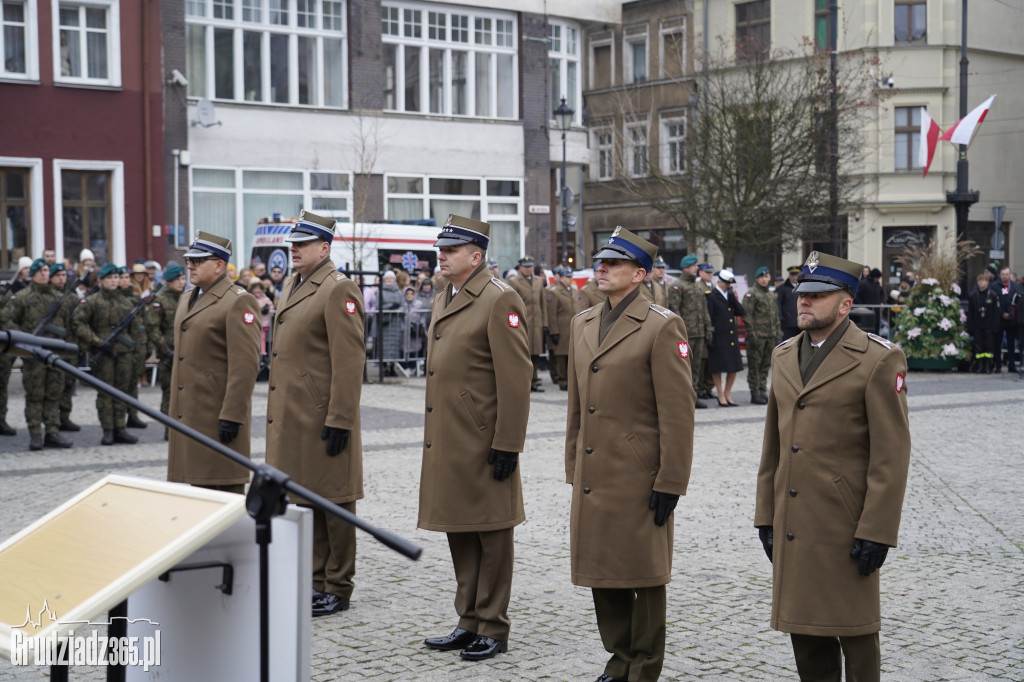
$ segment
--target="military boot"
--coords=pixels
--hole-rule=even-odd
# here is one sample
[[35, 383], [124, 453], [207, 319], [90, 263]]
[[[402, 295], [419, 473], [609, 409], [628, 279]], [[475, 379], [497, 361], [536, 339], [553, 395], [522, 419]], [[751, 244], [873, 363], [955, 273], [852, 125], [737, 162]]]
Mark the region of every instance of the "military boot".
[[59, 427], [61, 431], [73, 432], [77, 432], [81, 430], [81, 427], [72, 421], [68, 415], [62, 415], [60, 418], [60, 425]]
[[114, 434], [113, 430], [108, 429], [104, 429], [101, 441], [101, 445], [114, 445]]
[[58, 432], [46, 433], [44, 440], [44, 444], [46, 447], [67, 448], [72, 447], [73, 443], [69, 440], [65, 438]]
[[7, 423], [5, 419], [0, 419], [0, 436], [13, 436], [17, 434], [17, 431]]
[[116, 427], [113, 432], [113, 439], [115, 443], [134, 444], [138, 442], [138, 438], [127, 431], [126, 427]]
[[35, 451], [42, 450], [44, 446], [44, 441], [42, 433], [36, 433], [34, 434], [30, 434], [30, 438], [29, 449]]
[[146, 428], [148, 424], [140, 419], [136, 414], [132, 414], [128, 416], [126, 426], [129, 428], [133, 428], [142, 429]]

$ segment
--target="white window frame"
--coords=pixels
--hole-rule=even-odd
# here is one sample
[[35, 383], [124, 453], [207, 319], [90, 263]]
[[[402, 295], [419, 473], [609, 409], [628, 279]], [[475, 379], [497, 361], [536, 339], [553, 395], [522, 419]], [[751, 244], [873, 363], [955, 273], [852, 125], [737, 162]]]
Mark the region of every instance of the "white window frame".
[[[24, 24], [25, 40], [25, 73], [7, 71], [5, 62], [0, 61], [0, 80], [39, 81], [39, 59], [38, 12], [36, 0], [23, 0], [25, 20]], [[5, 55], [4, 36], [4, 28], [7, 24], [0, 20], [0, 56]], [[0, 19], [2, 19], [2, 8], [0, 8]]]
[[[663, 114], [660, 121], [659, 139], [661, 152], [659, 156], [661, 171], [664, 175], [680, 175], [687, 172], [687, 159], [685, 151], [687, 136], [687, 118], [685, 112], [673, 112]], [[676, 169], [670, 168], [673, 157], [670, 146], [674, 143], [679, 144], [681, 148], [679, 156], [680, 167]], [[669, 136], [669, 128], [674, 125], [681, 125], [683, 130], [682, 136], [678, 137]]]
[[614, 87], [617, 83], [615, 64], [616, 64], [616, 53], [614, 37], [612, 31], [603, 31], [588, 38], [588, 89], [595, 89], [595, 48], [610, 47], [609, 64], [609, 87]]
[[[395, 48], [394, 108], [384, 109], [389, 113], [423, 116], [440, 116], [462, 118], [480, 118], [504, 120], [518, 120], [520, 107], [518, 51], [516, 45], [498, 45], [505, 40], [499, 38], [499, 22], [504, 27], [511, 23], [513, 36], [517, 35], [517, 14], [510, 12], [459, 6], [408, 2], [392, 2], [387, 0], [381, 4], [382, 13], [398, 7], [400, 24], [398, 35], [382, 32], [382, 43]], [[419, 50], [419, 110], [407, 111], [405, 103], [405, 54], [407, 50]], [[453, 51], [467, 52], [466, 113], [453, 113]], [[499, 116], [498, 55], [511, 57], [511, 116]], [[429, 56], [431, 50], [442, 50], [442, 83], [441, 112], [432, 112], [430, 105], [430, 65]], [[487, 60], [488, 79], [490, 83], [488, 114], [477, 114], [477, 62], [482, 59]], [[446, 15], [444, 39], [430, 37], [429, 13]], [[489, 20], [490, 42], [477, 43], [477, 20]], [[409, 16], [416, 17], [417, 24], [406, 23]], [[467, 19], [464, 27], [460, 21], [463, 17]], [[460, 20], [457, 26], [453, 18], [457, 16]]]
[[[659, 54], [658, 58], [659, 70], [659, 78], [680, 77], [688, 73], [688, 44], [686, 32], [686, 16], [678, 16], [661, 19], [659, 23]], [[681, 47], [680, 62], [681, 74], [677, 75], [667, 73], [666, 66], [666, 59], [669, 37], [677, 35], [681, 37], [680, 43]]]
[[[592, 166], [592, 179], [598, 181], [609, 181], [615, 178], [615, 142], [614, 127], [609, 124], [602, 124], [591, 127], [593, 139], [594, 158]], [[607, 160], [607, 173], [603, 172], [603, 160]], [[608, 136], [607, 141], [602, 140], [603, 134]]]
[[[384, 197], [385, 219], [390, 221], [391, 217], [387, 214], [388, 199], [415, 199], [422, 198], [424, 219], [430, 218], [430, 199], [466, 199], [480, 202], [480, 219], [486, 221], [490, 218], [500, 221], [518, 220], [523, 228], [524, 213], [523, 209], [525, 181], [523, 177], [505, 176], [476, 176], [440, 173], [432, 175], [394, 171], [385, 173], [382, 178]], [[440, 178], [479, 181], [480, 190], [478, 195], [453, 195], [430, 192], [430, 180]], [[388, 192], [388, 180], [393, 177], [414, 178], [422, 179], [423, 194], [397, 193]], [[500, 195], [490, 196], [487, 191], [488, 181], [507, 182], [519, 182], [519, 196], [515, 197]], [[517, 210], [516, 214], [490, 214], [488, 204], [516, 205]]]
[[[560, 97], [551, 103], [549, 115], [550, 124], [556, 123], [552, 112], [559, 106], [561, 97], [566, 97], [567, 105], [574, 110], [572, 125], [582, 125], [582, 82], [581, 43], [582, 29], [578, 24], [561, 20], [549, 20], [549, 47], [548, 52], [549, 66], [551, 61], [559, 61], [559, 87]], [[571, 62], [576, 66], [576, 82], [572, 93], [569, 92], [568, 79], [568, 66]], [[550, 38], [551, 27], [556, 27], [559, 31], [559, 40], [557, 44]], [[569, 37], [571, 31], [575, 34], [574, 44], [570, 44]]]
[[[343, 110], [349, 107], [349, 52], [348, 0], [331, 0], [341, 4], [341, 30], [324, 28], [324, 3], [320, 0], [315, 1], [316, 28], [298, 25], [298, 4], [293, 0], [287, 3], [287, 24], [271, 23], [272, 12], [279, 16], [278, 10], [270, 8], [269, 0], [257, 0], [252, 13], [258, 16], [258, 21], [244, 20], [243, 16], [249, 8], [243, 7], [240, 0], [226, 0], [233, 9], [232, 19], [213, 18], [211, 0], [194, 0], [195, 6], [204, 7], [203, 16], [185, 14], [186, 25], [203, 28], [205, 93], [188, 95], [193, 100], [204, 98], [217, 102], [230, 102], [248, 105]], [[233, 92], [230, 98], [216, 97], [214, 45], [214, 29], [233, 30], [232, 64], [233, 78]], [[288, 74], [288, 102], [274, 101], [271, 97], [271, 71], [270, 40], [271, 34], [287, 36]], [[260, 69], [261, 91], [259, 100], [245, 99], [245, 72], [243, 38], [243, 32], [260, 34]], [[314, 103], [299, 103], [299, 37], [315, 40], [314, 69], [316, 81], [313, 88]], [[326, 65], [325, 40], [341, 40], [343, 61], [339, 67], [341, 78], [341, 104], [326, 104]]]
[[[623, 28], [623, 82], [627, 84], [647, 82], [651, 80], [649, 27], [646, 23]], [[635, 79], [633, 55], [634, 47], [641, 44], [644, 46], [645, 61], [643, 78], [639, 80]]]
[[[43, 246], [45, 237], [43, 181], [43, 158], [10, 157], [0, 156], [0, 167], [23, 168], [29, 170], [29, 226], [32, 245]], [[63, 259], [62, 240], [57, 243], [57, 260]], [[36, 250], [41, 253], [41, 248]]]
[[[635, 178], [647, 177], [649, 173], [650, 157], [650, 127], [649, 120], [645, 118], [623, 122], [623, 129], [623, 165], [630, 177]], [[645, 154], [642, 158], [643, 168], [638, 172], [635, 155], [636, 151], [633, 135], [634, 130], [643, 130]]]
[[[121, 43], [120, 20], [120, 0], [51, 0], [53, 69], [55, 83], [76, 85], [121, 87]], [[63, 76], [61, 72], [60, 35], [60, 17], [59, 13], [61, 4], [73, 5], [80, 7], [105, 8], [107, 15], [107, 63], [108, 76], [104, 78], [78, 77]], [[86, 41], [82, 41], [83, 63], [88, 62], [85, 57], [87, 46]]]
[[126, 232], [124, 180], [124, 161], [94, 161], [86, 160], [54, 159], [53, 167], [54, 241], [57, 261], [64, 259], [63, 244], [63, 208], [61, 171], [65, 170], [78, 171], [103, 171], [111, 173], [110, 195], [111, 245], [110, 251], [111, 263], [126, 263]]

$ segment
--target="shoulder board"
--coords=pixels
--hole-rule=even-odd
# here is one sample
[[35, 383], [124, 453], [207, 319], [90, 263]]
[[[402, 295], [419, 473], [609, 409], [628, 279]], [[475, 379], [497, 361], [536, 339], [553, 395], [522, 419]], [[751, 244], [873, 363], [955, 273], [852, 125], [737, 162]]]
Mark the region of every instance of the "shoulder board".
[[592, 310], [594, 306], [589, 307], [589, 308], [582, 310], [578, 313], [577, 313], [572, 317], [574, 318], [584, 314]]
[[868, 337], [872, 340], [878, 343], [883, 346], [887, 349], [892, 349], [893, 347], [892, 343], [885, 339], [872, 333], [867, 333]]
[[711, 290], [710, 289], [705, 287], [703, 292], [706, 296], [707, 295], [711, 293]]
[[239, 286], [240, 287], [237, 287], [235, 291], [236, 295], [240, 295], [246, 293], [245, 289]]
[[781, 347], [786, 345], [793, 341], [796, 337], [792, 337], [790, 338], [785, 340], [779, 343], [775, 348], [781, 348]]
[[673, 314], [672, 311], [657, 304], [651, 303], [649, 308], [660, 315], [668, 320], [669, 315]]
[[343, 273], [335, 271], [337, 272], [334, 273], [334, 277], [336, 281], [340, 281], [346, 278], [346, 277]]
[[512, 287], [501, 279], [492, 276], [490, 282], [498, 287], [501, 291], [507, 291], [512, 290]]

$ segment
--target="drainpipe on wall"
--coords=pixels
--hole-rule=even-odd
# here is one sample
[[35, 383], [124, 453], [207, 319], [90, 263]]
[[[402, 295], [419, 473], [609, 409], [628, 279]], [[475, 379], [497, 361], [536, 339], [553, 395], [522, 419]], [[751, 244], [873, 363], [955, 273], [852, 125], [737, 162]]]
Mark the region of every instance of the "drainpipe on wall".
[[[143, 0], [141, 16], [142, 28], [142, 76], [143, 116], [143, 157], [144, 175], [145, 251], [147, 260], [153, 260], [152, 235], [152, 191], [151, 187], [152, 175], [152, 155], [150, 129], [150, 94], [148, 14], [149, 0]], [[126, 261], [128, 257], [126, 248]]]

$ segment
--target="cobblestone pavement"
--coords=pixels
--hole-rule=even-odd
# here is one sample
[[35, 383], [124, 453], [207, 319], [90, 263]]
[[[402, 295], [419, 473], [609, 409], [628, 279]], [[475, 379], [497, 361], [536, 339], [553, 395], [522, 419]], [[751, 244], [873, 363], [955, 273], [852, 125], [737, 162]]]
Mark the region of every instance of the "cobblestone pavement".
[[[313, 669], [314, 680], [594, 680], [607, 660], [596, 630], [589, 591], [570, 585], [567, 518], [571, 488], [564, 483], [563, 448], [566, 395], [548, 384], [546, 393], [533, 394], [528, 440], [521, 463], [528, 520], [516, 532], [516, 574], [511, 607], [512, 631], [509, 653], [485, 663], [463, 663], [456, 652], [433, 652], [420, 645], [423, 637], [446, 633], [454, 626], [454, 579], [444, 535], [415, 529], [424, 383], [416, 378], [363, 386], [365, 499], [359, 503], [359, 514], [424, 546], [423, 559], [412, 563], [360, 534], [356, 591], [350, 611], [313, 621]], [[899, 543], [883, 569], [883, 667], [885, 680], [1024, 680], [1024, 554], [1024, 517], [1021, 513], [1018, 472], [1024, 438], [1024, 384], [1014, 377], [912, 373], [908, 380], [914, 451]], [[698, 410], [694, 465], [689, 492], [676, 509], [676, 544], [673, 581], [669, 587], [668, 650], [662, 679], [749, 680], [796, 679], [787, 636], [769, 629], [770, 570], [752, 525], [755, 482], [765, 408], [748, 404], [743, 375], [734, 396], [743, 408]], [[166, 455], [160, 427], [150, 424], [138, 446], [100, 447], [92, 390], [80, 387], [73, 419], [88, 426], [71, 450], [28, 452], [19, 379], [14, 378], [8, 418], [20, 434], [0, 441], [0, 537], [5, 538], [109, 472], [163, 479]], [[43, 680], [47, 671], [0, 663], [0, 680]], [[104, 680], [101, 669], [74, 669], [72, 679]], [[267, 384], [257, 384], [254, 412], [265, 411]], [[158, 389], [144, 388], [141, 396], [151, 406], [159, 403]], [[262, 459], [263, 437], [252, 440], [256, 459]], [[253, 433], [263, 434], [263, 419], [258, 418]]]

